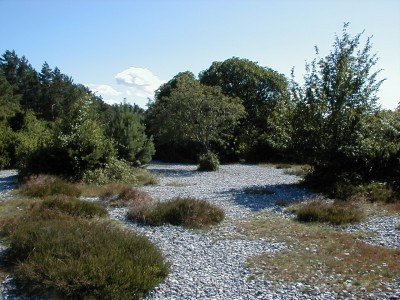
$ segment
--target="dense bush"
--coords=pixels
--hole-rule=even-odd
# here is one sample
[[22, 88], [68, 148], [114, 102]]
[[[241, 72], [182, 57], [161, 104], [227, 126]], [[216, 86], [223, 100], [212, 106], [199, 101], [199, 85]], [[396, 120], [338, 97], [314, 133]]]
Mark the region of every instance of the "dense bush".
[[27, 221], [18, 225], [10, 237], [10, 249], [15, 263], [14, 274], [19, 287], [24, 293], [42, 295], [52, 298], [125, 299], [138, 299], [158, 284], [166, 277], [168, 269], [159, 250], [152, 245], [146, 238], [124, 231], [109, 223], [88, 222], [84, 219], [74, 219], [57, 220], [59, 219]]
[[156, 226], [160, 226], [164, 224], [180, 225], [191, 228], [201, 228], [221, 222], [224, 218], [224, 211], [216, 206], [208, 203], [207, 201], [190, 198], [176, 198], [170, 201], [158, 203], [153, 206], [148, 206], [132, 207], [128, 214], [129, 219], [143, 223]]
[[102, 217], [107, 215], [107, 211], [104, 207], [99, 204], [80, 200], [63, 195], [56, 195], [44, 199], [40, 206], [40, 209], [46, 209], [53, 210], [76, 217], [91, 218], [98, 216], [98, 217]]
[[378, 78], [379, 72], [374, 72], [374, 68], [377, 62], [377, 57], [371, 53], [371, 42], [369, 37], [364, 46], [360, 46], [362, 33], [352, 37], [347, 30], [348, 24], [345, 25], [341, 36], [336, 36], [332, 51], [326, 57], [316, 59], [307, 66], [303, 89], [294, 84], [292, 89], [293, 97], [297, 103], [293, 118], [293, 149], [304, 160], [308, 160], [314, 167], [314, 171], [306, 177], [306, 182], [316, 187], [320, 187], [331, 192], [336, 182], [348, 182], [354, 184], [367, 183], [374, 180], [385, 181], [395, 181], [392, 168], [399, 168], [395, 163], [391, 165], [392, 157], [399, 151], [400, 123], [398, 118], [391, 112], [380, 110], [377, 104], [377, 93], [382, 82]]
[[198, 164], [198, 170], [201, 171], [217, 171], [219, 168], [219, 161], [217, 155], [213, 154], [215, 153], [207, 152], [209, 153], [204, 154], [199, 157]]
[[111, 117], [106, 127], [106, 134], [115, 141], [116, 150], [119, 158], [135, 163], [145, 164], [149, 162], [154, 154], [155, 150], [152, 138], [148, 138], [145, 133], [145, 127], [143, 123], [143, 117], [137, 112], [135, 108], [125, 103], [120, 105], [114, 105], [112, 108], [112, 112]]
[[297, 220], [304, 222], [325, 222], [330, 223], [336, 225], [360, 222], [363, 218], [363, 213], [358, 207], [353, 204], [336, 203], [328, 203], [319, 200], [315, 200], [301, 206], [296, 210]]
[[45, 175], [37, 175], [31, 177], [22, 185], [20, 189], [21, 193], [27, 196], [34, 197], [42, 197], [54, 195], [64, 195], [74, 197], [79, 197], [81, 193], [80, 189], [75, 185], [67, 182], [57, 177]]
[[399, 196], [391, 187], [386, 184], [377, 182], [371, 182], [373, 183], [356, 185], [349, 183], [336, 183], [333, 196], [339, 199], [345, 200], [350, 199], [357, 195], [371, 202], [375, 202], [390, 203], [396, 202], [400, 200]]
[[10, 127], [5, 124], [0, 123], [0, 169], [2, 169], [6, 167], [9, 167], [12, 161], [12, 150], [14, 147], [14, 136], [12, 131]]
[[146, 185], [155, 184], [157, 181], [155, 177], [150, 173], [146, 170], [132, 167], [129, 163], [123, 160], [113, 158], [103, 167], [86, 171], [83, 175], [83, 181], [89, 184], [96, 184], [100, 185], [112, 183], [122, 183], [141, 184]]

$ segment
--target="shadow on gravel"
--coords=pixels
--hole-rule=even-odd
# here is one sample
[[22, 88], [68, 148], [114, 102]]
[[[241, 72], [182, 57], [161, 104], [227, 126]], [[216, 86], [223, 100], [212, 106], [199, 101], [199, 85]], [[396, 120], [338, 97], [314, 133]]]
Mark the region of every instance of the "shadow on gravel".
[[[314, 194], [309, 191], [294, 184], [279, 184], [277, 185], [253, 186], [249, 186], [239, 189], [231, 189], [223, 192], [220, 194], [227, 195], [233, 195], [232, 199], [235, 203], [246, 207], [251, 209], [256, 212], [264, 209], [271, 208], [279, 204], [281, 206], [301, 202], [306, 200]], [[274, 193], [267, 194], [249, 193], [248, 190], [252, 190], [253, 188], [257, 190], [264, 189]]]
[[11, 190], [15, 188], [15, 185], [17, 178], [16, 174], [11, 176], [4, 177], [0, 177], [0, 192], [6, 192]]
[[164, 176], [176, 178], [181, 178], [190, 177], [196, 174], [199, 171], [194, 170], [190, 170], [172, 169], [161, 169], [154, 168], [150, 169], [149, 170], [153, 173], [160, 176]]

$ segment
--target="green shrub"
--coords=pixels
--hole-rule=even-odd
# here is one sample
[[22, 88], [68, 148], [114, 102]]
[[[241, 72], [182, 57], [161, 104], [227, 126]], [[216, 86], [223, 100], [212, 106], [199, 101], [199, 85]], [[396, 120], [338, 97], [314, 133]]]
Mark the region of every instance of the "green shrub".
[[363, 217], [363, 213], [353, 204], [346, 203], [342, 202], [328, 203], [320, 200], [316, 200], [305, 204], [301, 206], [295, 211], [297, 215], [297, 220], [303, 222], [323, 222], [330, 223], [336, 225], [360, 222]]
[[159, 250], [144, 237], [129, 232], [123, 231], [109, 223], [90, 222], [85, 220], [72, 218], [68, 220], [56, 220], [28, 221], [19, 225], [10, 238], [10, 246], [13, 260], [16, 264], [14, 274], [20, 290], [29, 295], [43, 295], [52, 298], [85, 299], [139, 299], [158, 284], [166, 277], [168, 269]]
[[373, 202], [377, 202], [392, 203], [398, 201], [399, 199], [392, 189], [385, 184], [374, 182], [367, 185], [363, 186], [362, 187], [362, 192], [365, 193], [369, 201]]
[[63, 195], [57, 195], [46, 198], [41, 204], [41, 209], [47, 209], [59, 211], [65, 214], [77, 217], [92, 218], [97, 216], [102, 217], [107, 215], [107, 211], [104, 207], [99, 204], [80, 200]]
[[199, 161], [198, 170], [201, 171], [217, 171], [219, 168], [219, 161], [217, 155], [213, 153], [209, 152], [205, 154], [204, 154], [199, 157]]
[[112, 183], [119, 183], [142, 184], [151, 184], [156, 182], [156, 180], [152, 174], [145, 170], [132, 167], [129, 163], [123, 160], [119, 160], [114, 158], [102, 168], [98, 168], [94, 170], [89, 170], [85, 172], [83, 176], [83, 180], [85, 183], [102, 185]]
[[78, 197], [82, 194], [79, 188], [73, 184], [67, 182], [57, 177], [46, 175], [35, 175], [37, 176], [32, 176], [22, 185], [20, 189], [21, 193], [27, 196], [34, 197], [42, 197], [54, 195], [64, 195], [74, 197]]
[[128, 218], [132, 220], [151, 225], [158, 226], [165, 224], [180, 225], [191, 228], [201, 228], [221, 222], [224, 218], [224, 211], [218, 207], [207, 202], [207, 201], [190, 198], [176, 198], [170, 201], [158, 203], [153, 206], [132, 207], [128, 213]]
[[13, 147], [14, 141], [14, 136], [12, 131], [10, 127], [0, 122], [0, 169], [2, 169], [6, 167], [9, 167], [12, 159], [12, 154], [14, 146]]
[[358, 194], [371, 202], [376, 202], [391, 203], [395, 202], [399, 200], [399, 196], [387, 185], [382, 183], [376, 182], [371, 183], [362, 185], [355, 185], [348, 183], [337, 183], [335, 187], [334, 196], [339, 199], [345, 200], [353, 197]]

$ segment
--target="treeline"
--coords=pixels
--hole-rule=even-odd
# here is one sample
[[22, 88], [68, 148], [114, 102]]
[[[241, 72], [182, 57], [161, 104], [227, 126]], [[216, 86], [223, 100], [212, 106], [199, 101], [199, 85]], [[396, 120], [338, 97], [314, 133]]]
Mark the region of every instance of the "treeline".
[[119, 160], [127, 166], [148, 163], [154, 153], [154, 146], [152, 140], [145, 135], [144, 111], [138, 107], [125, 104], [109, 106], [83, 85], [74, 83], [72, 79], [63, 73], [57, 68], [51, 69], [46, 62], [39, 73], [29, 63], [25, 57], [18, 57], [14, 51], [6, 51], [0, 59], [0, 168], [15, 167], [19, 169], [22, 176], [41, 173], [59, 175], [69, 179], [78, 180], [82, 179], [88, 171], [92, 171], [104, 168], [110, 163], [115, 165]]
[[276, 71], [249, 60], [234, 57], [221, 62], [215, 62], [197, 77], [189, 71], [180, 73], [159, 88], [147, 111], [127, 104], [109, 106], [84, 86], [76, 83], [57, 68], [51, 69], [45, 62], [40, 72], [35, 71], [24, 57], [20, 58], [14, 52], [6, 51], [0, 60], [0, 167], [18, 167], [22, 174], [49, 173], [75, 179], [85, 178], [85, 174], [101, 174], [95, 172], [118, 160], [131, 165], [147, 163], [153, 157], [167, 161], [201, 162], [201, 169], [216, 169], [220, 160], [224, 162], [246, 161], [251, 162], [280, 161], [307, 163], [314, 167], [306, 179], [307, 184], [322, 187], [330, 193], [339, 183], [360, 184], [378, 181], [400, 190], [400, 108], [393, 111], [381, 109], [377, 103], [377, 93], [382, 82], [374, 70], [378, 58], [371, 51], [370, 39], [361, 44], [361, 34], [352, 37], [348, 32], [346, 23], [340, 36], [336, 36], [331, 52], [326, 57], [318, 57], [306, 66], [303, 85], [296, 83], [294, 76], [288, 78]]
[[304, 84], [297, 84], [292, 73], [291, 79], [269, 68], [263, 67], [252, 61], [235, 57], [221, 62], [214, 62], [208, 69], [201, 72], [197, 78], [190, 72], [179, 73], [157, 91], [147, 113], [148, 132], [154, 136], [158, 158], [171, 161], [182, 160], [194, 161], [202, 154], [214, 161], [216, 155], [224, 162], [244, 160], [252, 162], [269, 161], [283, 161], [305, 163], [313, 165], [313, 172], [307, 177], [306, 182], [330, 192], [336, 189], [338, 183], [361, 184], [376, 181], [384, 182], [399, 190], [400, 170], [400, 108], [393, 111], [381, 109], [377, 103], [377, 93], [383, 81], [378, 79], [379, 72], [373, 71], [377, 61], [376, 55], [372, 54], [370, 39], [361, 45], [361, 34], [351, 37], [345, 24], [341, 35], [336, 37], [331, 51], [326, 57], [318, 57], [306, 66]]

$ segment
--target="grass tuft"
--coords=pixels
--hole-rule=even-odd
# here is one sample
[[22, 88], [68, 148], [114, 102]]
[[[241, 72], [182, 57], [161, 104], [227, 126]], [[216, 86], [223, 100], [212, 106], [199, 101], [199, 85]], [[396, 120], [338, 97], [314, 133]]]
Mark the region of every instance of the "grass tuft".
[[296, 209], [297, 220], [301, 222], [324, 222], [333, 224], [337, 225], [360, 222], [364, 216], [361, 210], [353, 203], [345, 203], [341, 202], [327, 203], [318, 199], [302, 205]]
[[29, 178], [26, 183], [21, 186], [20, 191], [23, 195], [30, 197], [42, 197], [54, 195], [65, 195], [73, 197], [80, 197], [81, 193], [80, 189], [75, 185], [67, 182], [59, 178], [54, 176], [44, 175], [37, 175]]
[[56, 195], [44, 199], [40, 206], [40, 209], [44, 210], [48, 209], [58, 211], [65, 214], [77, 217], [89, 218], [98, 217], [103, 217], [107, 215], [107, 211], [104, 207], [99, 204], [80, 200], [66, 196], [62, 195]]
[[224, 211], [218, 207], [207, 202], [207, 201], [190, 198], [176, 198], [170, 201], [158, 203], [152, 206], [132, 207], [128, 213], [128, 218], [131, 220], [155, 226], [160, 226], [164, 224], [181, 225], [190, 228], [202, 228], [219, 223], [224, 219]]

